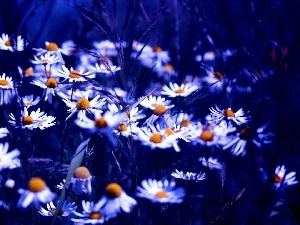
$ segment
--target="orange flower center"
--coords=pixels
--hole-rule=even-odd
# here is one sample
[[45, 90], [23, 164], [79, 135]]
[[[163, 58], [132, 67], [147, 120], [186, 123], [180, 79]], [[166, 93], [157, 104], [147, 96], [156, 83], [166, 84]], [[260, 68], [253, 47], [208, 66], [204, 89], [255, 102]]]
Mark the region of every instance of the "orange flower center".
[[273, 178], [275, 183], [279, 183], [278, 184], [282, 182], [283, 179], [281, 179], [283, 178], [276, 175], [274, 175]]
[[155, 197], [160, 198], [167, 198], [168, 196], [166, 192], [164, 191], [160, 191], [156, 193], [155, 196]]
[[218, 81], [222, 81], [223, 79], [223, 75], [219, 72], [217, 71], [213, 73], [214, 78], [218, 80]]
[[190, 125], [190, 120], [186, 119], [184, 119], [183, 121], [182, 119], [181, 125], [184, 127], [188, 127], [189, 123]]
[[103, 117], [101, 117], [95, 121], [95, 126], [98, 128], [103, 128], [108, 127], [108, 123], [106, 121]]
[[79, 110], [85, 110], [89, 108], [90, 107], [90, 103], [87, 99], [83, 98], [82, 98], [78, 100], [76, 104], [76, 108]]
[[58, 47], [56, 43], [52, 42], [51, 42], [46, 46], [46, 50], [49, 51], [58, 51]]
[[47, 64], [48, 63], [48, 59], [43, 59], [40, 61], [44, 64]]
[[32, 124], [34, 120], [33, 119], [31, 116], [24, 116], [22, 122], [24, 125], [28, 125]]
[[179, 89], [175, 90], [175, 93], [180, 94], [186, 92], [182, 89]]
[[34, 192], [39, 192], [45, 189], [46, 188], [46, 184], [45, 181], [40, 178], [36, 177], [37, 178], [33, 178], [29, 181], [28, 186], [29, 191]]
[[58, 83], [56, 79], [54, 78], [51, 78], [47, 79], [47, 80], [45, 84], [48, 88], [56, 88], [58, 85]]
[[227, 117], [235, 117], [235, 115], [233, 111], [234, 110], [230, 110], [232, 109], [230, 108], [223, 110], [223, 115]]
[[206, 131], [208, 130], [204, 131], [203, 131], [199, 138], [204, 141], [210, 142], [213, 141], [214, 137], [211, 131]]
[[6, 80], [0, 80], [0, 85], [2, 86], [6, 86], [10, 83]]
[[102, 218], [102, 214], [99, 212], [92, 212], [89, 214], [89, 218], [92, 219], [101, 219]]
[[4, 42], [5, 46], [10, 46], [11, 47], [15, 46], [15, 44], [13, 40], [7, 40], [6, 42], [5, 40], [5, 44]]
[[162, 143], [163, 139], [162, 135], [158, 133], [154, 133], [154, 135], [153, 133], [149, 140], [154, 143]]
[[118, 131], [122, 132], [123, 131], [127, 131], [128, 128], [127, 127], [125, 124], [120, 124], [117, 128]]
[[[51, 215], [54, 216], [56, 212], [56, 209], [54, 209], [51, 211]], [[65, 213], [64, 212], [63, 210], [60, 210], [58, 214], [61, 216]]]
[[252, 131], [248, 128], [243, 128], [240, 132], [240, 138], [244, 140], [250, 140], [254, 138], [254, 135]]
[[160, 116], [164, 114], [167, 110], [167, 108], [165, 106], [161, 105], [157, 105], [153, 111], [153, 114], [157, 116]]
[[163, 67], [167, 70], [170, 71], [174, 71], [174, 67], [170, 64], [167, 64]]
[[69, 75], [70, 78], [80, 78], [80, 74], [79, 71], [75, 70], [72, 70], [70, 74]]
[[111, 184], [107, 185], [106, 189], [106, 193], [108, 197], [112, 198], [116, 198], [120, 196], [121, 195], [123, 191], [120, 185], [116, 183], [109, 183]]
[[80, 167], [79, 167], [74, 171], [74, 175], [72, 175], [76, 178], [82, 179], [86, 179], [91, 177], [91, 175], [89, 171], [86, 167], [82, 166]]
[[33, 75], [34, 73], [32, 68], [28, 68], [24, 71], [26, 75]]
[[162, 50], [159, 46], [155, 46], [154, 48], [153, 46], [153, 52], [157, 52], [156, 53], [162, 52]]
[[165, 132], [168, 136], [174, 134], [173, 130], [169, 128], [165, 128]]

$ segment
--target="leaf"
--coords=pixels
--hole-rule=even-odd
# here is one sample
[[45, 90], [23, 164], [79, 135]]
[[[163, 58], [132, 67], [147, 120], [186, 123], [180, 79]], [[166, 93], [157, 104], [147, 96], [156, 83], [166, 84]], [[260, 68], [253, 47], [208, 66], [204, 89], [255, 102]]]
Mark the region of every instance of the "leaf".
[[91, 139], [87, 139], [80, 144], [76, 150], [76, 151], [70, 164], [69, 169], [67, 173], [66, 180], [63, 188], [61, 192], [60, 198], [56, 209], [56, 212], [53, 218], [51, 225], [55, 225], [55, 221], [61, 209], [66, 197], [66, 190], [68, 189], [71, 182], [71, 179], [73, 175], [75, 170], [80, 166], [86, 149], [90, 140]]

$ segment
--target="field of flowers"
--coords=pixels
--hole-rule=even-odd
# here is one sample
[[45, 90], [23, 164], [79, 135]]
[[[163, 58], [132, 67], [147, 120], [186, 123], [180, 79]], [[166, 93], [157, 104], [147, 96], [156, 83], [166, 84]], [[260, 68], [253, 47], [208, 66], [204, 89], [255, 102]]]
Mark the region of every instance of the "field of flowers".
[[163, 224], [201, 225], [212, 224], [281, 224], [300, 224], [300, 191], [298, 181], [300, 166], [299, 148], [300, 132], [298, 118], [300, 114], [300, 47], [299, 10], [296, 2], [279, 0], [271, 2], [250, 1], [164, 0], [145, 1], [141, 0], [68, 0], [3, 0], [0, 15], [0, 225], [112, 224], [150, 225]]

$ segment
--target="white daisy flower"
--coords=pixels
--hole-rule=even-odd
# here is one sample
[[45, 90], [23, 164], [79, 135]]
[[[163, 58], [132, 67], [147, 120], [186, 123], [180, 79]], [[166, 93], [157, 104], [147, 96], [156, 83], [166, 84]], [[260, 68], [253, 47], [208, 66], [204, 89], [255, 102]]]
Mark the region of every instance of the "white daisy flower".
[[85, 78], [91, 78], [89, 79], [95, 78], [95, 74], [90, 74], [90, 72], [87, 72], [83, 73], [83, 69], [82, 69], [79, 71], [73, 69], [72, 66], [69, 70], [65, 65], [62, 65], [62, 69], [59, 69], [57, 75], [57, 76], [61, 77], [65, 79], [64, 81], [67, 80], [70, 82], [77, 81], [84, 81], [88, 80]]
[[[127, 123], [132, 122], [136, 122], [138, 120], [145, 118], [146, 116], [147, 115], [143, 114], [143, 111], [138, 109], [138, 107], [133, 107], [129, 110], [126, 110], [125, 114], [124, 112], [124, 122]], [[123, 107], [121, 105], [119, 109], [116, 104], [108, 104], [108, 108], [110, 112], [115, 113], [119, 113], [123, 111]]]
[[2, 36], [1, 38], [0, 36], [0, 49], [3, 50], [7, 50], [13, 52], [18, 51], [22, 51], [24, 50], [24, 46], [26, 45], [25, 41], [20, 37], [22, 36], [17, 36], [17, 38], [11, 37], [9, 37], [9, 35], [3, 33]]
[[30, 83], [32, 84], [40, 87], [44, 89], [44, 96], [45, 96], [44, 100], [49, 102], [51, 105], [53, 96], [55, 96], [55, 89], [56, 91], [59, 86], [58, 81], [56, 78], [50, 77], [52, 78], [44, 79], [40, 79], [34, 80]]
[[137, 187], [137, 192], [138, 190], [137, 196], [151, 200], [152, 202], [167, 203], [180, 203], [182, 202], [185, 195], [185, 190], [182, 188], [175, 188], [175, 182], [173, 181], [169, 182], [168, 180], [161, 181], [158, 181], [154, 179], [150, 179], [146, 180], [143, 180], [141, 184], [143, 185], [141, 187]]
[[40, 202], [42, 203], [46, 203], [52, 201], [55, 197], [56, 195], [50, 191], [50, 190], [47, 186], [44, 180], [38, 177], [33, 177], [35, 178], [31, 178], [28, 184], [28, 190], [20, 189], [18, 191], [21, 195], [18, 202], [18, 206], [21, 207], [25, 208], [29, 206], [32, 202], [37, 208], [39, 206]]
[[64, 178], [62, 182], [61, 182], [57, 185], [54, 187], [60, 190], [62, 190], [64, 187], [66, 181]]
[[156, 96], [151, 95], [147, 97], [139, 104], [146, 108], [148, 108], [152, 110], [154, 110], [157, 105], [170, 105], [171, 101], [170, 100], [166, 100], [166, 99], [160, 96], [156, 97]]
[[210, 86], [214, 89], [218, 89], [222, 88], [222, 87], [224, 83], [224, 78], [223, 74], [218, 71], [214, 71], [214, 69], [212, 68], [206, 70], [207, 76], [202, 78], [201, 77], [201, 82], [205, 84], [215, 84], [212, 86]]
[[218, 162], [218, 160], [211, 157], [207, 158], [209, 159], [201, 158], [199, 158], [199, 161], [203, 163], [201, 164], [206, 167], [207, 167], [212, 170], [213, 169], [222, 169], [222, 167], [223, 167], [221, 163]]
[[34, 100], [34, 96], [32, 95], [29, 95], [25, 96], [21, 98], [22, 100], [22, 105], [28, 108], [32, 106], [37, 105], [40, 101], [41, 99], [38, 95]]
[[137, 126], [138, 122], [132, 122], [128, 123], [122, 123], [116, 127], [116, 129], [112, 131], [117, 135], [127, 137], [131, 136], [136, 137], [136, 134], [140, 128]]
[[1, 142], [0, 147], [0, 171], [4, 169], [13, 169], [21, 166], [20, 160], [17, 157], [20, 155], [20, 151], [16, 149], [13, 150], [9, 152], [8, 153], [9, 145], [8, 143], [2, 144]]
[[176, 169], [174, 173], [173, 171], [171, 175], [172, 176], [176, 178], [187, 180], [193, 180], [197, 181], [206, 179], [206, 174], [204, 173], [195, 173], [189, 172], [185, 173], [182, 171], [180, 171]]
[[0, 105], [7, 104], [9, 104], [12, 100], [16, 94], [16, 93], [15, 89], [14, 84], [11, 77], [6, 76], [6, 75], [4, 72], [1, 77], [0, 75]]
[[7, 135], [8, 133], [9, 135], [9, 130], [7, 128], [3, 127], [4, 128], [0, 128], [0, 138], [6, 137]]
[[102, 40], [104, 41], [94, 42], [93, 45], [97, 50], [98, 51], [99, 51], [101, 55], [106, 56], [117, 56], [118, 54], [118, 52], [116, 48], [114, 43], [109, 41], [110, 40]]
[[100, 99], [100, 95], [95, 96], [90, 102], [88, 99], [89, 94], [90, 93], [86, 92], [85, 96], [80, 98], [77, 102], [74, 102], [68, 99], [62, 99], [65, 103], [67, 107], [69, 107], [68, 111], [70, 114], [66, 119], [66, 120], [70, 118], [74, 113], [78, 112], [77, 117], [78, 119], [83, 120], [85, 117], [86, 119], [86, 112], [91, 113], [100, 112], [101, 114], [102, 110], [101, 109], [104, 104], [105, 106], [106, 100], [105, 98]]
[[36, 56], [34, 56], [34, 60], [30, 60], [31, 63], [35, 64], [50, 65], [61, 61], [61, 59], [57, 56], [53, 54], [50, 53], [52, 52], [48, 52], [45, 54], [40, 56], [40, 58], [39, 58]]
[[52, 54], [56, 54], [56, 55], [61, 53], [65, 55], [69, 55], [74, 51], [75, 43], [72, 41], [65, 42], [63, 43], [61, 48], [59, 47], [57, 43], [53, 42], [46, 41], [45, 44], [45, 48], [33, 48], [33, 50], [36, 50], [38, 55], [40, 55], [48, 52]]
[[176, 73], [174, 66], [170, 64], [166, 64], [162, 65], [156, 64], [156, 65], [153, 70], [156, 72], [158, 77], [162, 77], [166, 80], [167, 80], [171, 77], [169, 76], [175, 76], [177, 75], [177, 71]]
[[170, 88], [167, 85], [163, 86], [163, 90], [160, 94], [167, 95], [170, 97], [176, 97], [180, 96], [181, 97], [185, 97], [189, 95], [193, 92], [198, 89], [198, 87], [189, 83], [185, 84], [181, 84], [180, 87], [178, 84], [170, 82], [169, 84]]
[[187, 127], [194, 126], [192, 120], [192, 119], [194, 115], [185, 113], [180, 113], [178, 114], [172, 115], [172, 118], [176, 124], [180, 124], [180, 126], [185, 127]]
[[282, 184], [285, 185], [293, 185], [298, 183], [298, 181], [296, 179], [296, 172], [291, 172], [287, 174], [286, 173], [286, 169], [284, 165], [280, 166], [277, 166], [275, 170], [275, 172], [273, 176], [274, 180], [274, 184], [276, 188], [279, 188]]
[[105, 64], [107, 65], [101, 64], [100, 65], [96, 63], [95, 65], [95, 69], [93, 71], [100, 73], [111, 74], [112, 74], [120, 70], [121, 70], [121, 68], [113, 65]]
[[245, 113], [242, 108], [235, 112], [230, 108], [224, 109], [222, 110], [220, 109], [216, 106], [215, 110], [213, 107], [209, 108], [212, 118], [213, 121], [218, 124], [219, 123], [223, 120], [232, 121], [238, 125], [245, 124], [243, 123], [247, 123], [250, 121], [250, 117], [249, 116], [245, 116]]
[[[62, 206], [60, 212], [59, 211], [58, 216], [60, 216], [64, 217], [68, 216], [74, 212], [76, 210], [77, 206], [75, 206], [75, 202], [67, 202], [65, 201]], [[54, 216], [56, 212], [56, 207], [52, 201], [46, 205], [47, 209], [40, 207], [39, 214], [41, 214], [43, 216]]]
[[72, 178], [71, 180], [72, 184], [73, 182], [72, 189], [75, 193], [91, 193], [92, 191], [91, 183], [92, 179], [92, 177], [89, 171], [86, 167], [82, 166], [81, 166], [77, 168], [76, 169]]

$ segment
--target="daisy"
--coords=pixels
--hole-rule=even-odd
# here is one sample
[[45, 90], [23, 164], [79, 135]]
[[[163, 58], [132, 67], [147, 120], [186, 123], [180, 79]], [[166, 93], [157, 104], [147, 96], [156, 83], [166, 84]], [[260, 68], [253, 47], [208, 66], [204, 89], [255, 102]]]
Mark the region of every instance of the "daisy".
[[172, 176], [176, 178], [187, 180], [195, 180], [197, 181], [206, 179], [206, 175], [205, 173], [201, 173], [201, 171], [199, 174], [190, 172], [184, 173], [182, 172], [184, 171], [180, 171], [176, 169], [174, 173], [173, 171], [171, 175]]
[[[62, 206], [60, 212], [59, 211], [58, 216], [62, 216], [65, 217], [70, 215], [71, 214], [76, 210], [77, 206], [75, 206], [75, 202], [67, 202], [65, 201]], [[46, 205], [47, 209], [40, 207], [40, 210], [37, 212], [43, 216], [54, 216], [56, 212], [56, 207], [52, 201]]]
[[287, 174], [286, 175], [286, 170], [284, 165], [280, 166], [277, 166], [275, 170], [275, 172], [273, 176], [274, 180], [274, 184], [276, 188], [278, 188], [282, 185], [280, 184], [287, 185], [293, 185], [298, 183], [298, 181], [296, 179], [296, 172], [291, 172]]
[[34, 99], [33, 95], [28, 95], [26, 96], [25, 96], [21, 98], [22, 104], [23, 106], [28, 108], [32, 106], [36, 105], [40, 102], [41, 98], [38, 96]]
[[172, 102], [170, 100], [166, 100], [166, 99], [160, 96], [156, 97], [156, 96], [151, 95], [147, 97], [139, 104], [146, 108], [148, 108], [152, 110], [154, 110], [157, 105], [168, 105]]
[[179, 97], [177, 96], [185, 97], [189, 95], [193, 92], [198, 89], [198, 87], [193, 85], [189, 83], [185, 84], [181, 84], [180, 87], [178, 84], [170, 82], [169, 84], [170, 88], [167, 85], [163, 86], [163, 90], [160, 94], [167, 95], [170, 97]]
[[[138, 120], [145, 118], [146, 116], [142, 111], [137, 108], [139, 107], [127, 107], [132, 109], [128, 110], [127, 109], [125, 113], [124, 114], [124, 120], [123, 122], [127, 123], [132, 122], [136, 122]], [[115, 104], [108, 104], [108, 110], [113, 113], [116, 113], [124, 111], [122, 106], [119, 107]]]
[[114, 215], [119, 213], [122, 211], [128, 213], [131, 211], [132, 207], [136, 205], [137, 204], [136, 200], [131, 197], [127, 195], [120, 185], [116, 183], [111, 183], [106, 186], [105, 190], [105, 194], [96, 204], [97, 207], [101, 206], [101, 208], [106, 215]]
[[31, 63], [35, 64], [50, 65], [61, 61], [60, 58], [55, 55], [50, 53], [51, 52], [47, 52], [45, 55], [41, 55], [41, 57], [39, 58], [36, 56], [34, 56], [34, 60], [30, 60]]
[[12, 100], [16, 94], [16, 93], [15, 89], [14, 84], [11, 77], [6, 76], [6, 75], [4, 72], [1, 77], [0, 75], [0, 105], [7, 104], [9, 104]]
[[4, 128], [0, 128], [0, 138], [6, 137], [9, 132], [7, 128], [3, 127]]
[[182, 202], [185, 195], [185, 190], [182, 188], [175, 188], [175, 183], [174, 181], [170, 182], [168, 180], [160, 181], [149, 179], [147, 180], [143, 180], [141, 184], [143, 185], [141, 187], [137, 187], [137, 192], [138, 190], [137, 196], [151, 200], [152, 202], [167, 203], [180, 203]]
[[199, 158], [199, 161], [203, 163], [201, 164], [206, 167], [207, 167], [212, 170], [213, 169], [222, 169], [222, 167], [223, 167], [221, 163], [218, 162], [218, 160], [211, 157], [207, 158], [209, 159], [201, 158]]
[[211, 84], [215, 84], [212, 86], [211, 87], [215, 89], [221, 89], [224, 83], [224, 77], [222, 73], [218, 71], [214, 71], [214, 69], [212, 68], [210, 68], [206, 70], [207, 76], [200, 79], [202, 83], [210, 85]]
[[5, 50], [11, 51], [12, 52], [19, 51], [23, 51], [24, 49], [25, 43], [21, 36], [17, 36], [17, 38], [11, 37], [9, 37], [9, 35], [3, 33], [2, 36], [1, 38], [0, 36], [0, 49]]
[[36, 50], [38, 55], [40, 55], [48, 52], [52, 54], [56, 54], [57, 55], [61, 53], [65, 55], [70, 55], [74, 49], [75, 45], [76, 44], [72, 41], [65, 42], [62, 44], [62, 48], [59, 47], [57, 43], [53, 42], [46, 41], [45, 44], [45, 48], [33, 48], [33, 50]]
[[155, 68], [154, 66], [154, 71], [157, 72], [158, 77], [162, 77], [166, 80], [165, 81], [169, 79], [171, 75], [172, 76], [176, 76], [177, 75], [177, 71], [176, 73], [174, 66], [173, 68], [173, 65], [169, 64], [161, 65], [156, 64]]
[[44, 100], [49, 102], [51, 105], [53, 96], [55, 96], [55, 90], [59, 87], [58, 80], [55, 78], [52, 77], [47, 79], [42, 79], [34, 80], [30, 83], [37, 86], [38, 86], [44, 89], [44, 96], [45, 96]]
[[71, 180], [72, 184], [73, 182], [72, 189], [75, 193], [91, 193], [92, 191], [91, 183], [92, 177], [89, 171], [86, 167], [82, 166], [81, 166], [77, 168], [76, 169], [72, 178]]
[[116, 135], [121, 136], [127, 137], [132, 136], [136, 137], [136, 133], [138, 132], [140, 128], [137, 126], [138, 122], [132, 122], [128, 123], [122, 123], [116, 127], [116, 129], [112, 131], [116, 134]]
[[122, 69], [119, 67], [107, 64], [103, 65], [105, 64], [100, 64], [99, 66], [96, 62], [95, 67], [95, 68], [96, 69], [92, 70], [99, 73], [112, 74], [120, 70]]
[[111, 218], [117, 216], [114, 214], [105, 214], [101, 208], [103, 206], [100, 204], [95, 204], [92, 202], [82, 200], [82, 207], [83, 211], [82, 213], [74, 212], [72, 213], [81, 218], [71, 218], [71, 220], [77, 224], [101, 224], [105, 222], [107, 220]]
[[9, 152], [8, 153], [9, 145], [8, 143], [2, 144], [1, 142], [0, 147], [0, 171], [4, 169], [13, 169], [21, 166], [20, 160], [17, 157], [20, 155], [20, 151], [16, 149], [13, 150]]
[[75, 70], [71, 67], [70, 69], [67, 69], [67, 67], [63, 65], [62, 64], [62, 69], [59, 69], [57, 75], [58, 76], [64, 78], [64, 80], [62, 81], [68, 80], [69, 82], [78, 81], [84, 81], [88, 80], [85, 78], [95, 78], [95, 74], [90, 74], [90, 72], [87, 72], [83, 73], [83, 69], [82, 69], [79, 71]]
[[32, 202], [37, 208], [37, 205], [38, 207], [40, 202], [45, 203], [52, 201], [55, 197], [56, 195], [50, 191], [50, 190], [47, 186], [44, 180], [38, 177], [33, 177], [35, 178], [31, 178], [28, 184], [28, 190], [20, 189], [18, 191], [21, 195], [18, 202], [18, 206], [24, 208], [28, 207]]
[[176, 124], [180, 124], [180, 126], [184, 127], [188, 127], [193, 126], [193, 124], [192, 119], [194, 115], [185, 113], [180, 113], [178, 114], [172, 115], [172, 118]]
[[101, 55], [106, 56], [117, 56], [118, 54], [118, 52], [116, 48], [114, 43], [109, 41], [110, 40], [102, 40], [104, 41], [94, 42], [93, 44], [94, 46]]
[[235, 112], [230, 108], [224, 109], [222, 110], [220, 109], [216, 106], [215, 110], [213, 107], [209, 108], [210, 112], [211, 112], [212, 120], [217, 124], [218, 124], [223, 120], [236, 122], [235, 123], [238, 125], [244, 124], [249, 122], [250, 118], [249, 116], [245, 116], [245, 113], [242, 108]]
[[78, 112], [77, 117], [78, 119], [83, 120], [85, 117], [86, 119], [86, 112], [91, 113], [100, 112], [101, 114], [102, 110], [101, 109], [104, 104], [105, 106], [106, 100], [105, 98], [100, 99], [100, 95], [95, 96], [90, 102], [88, 99], [89, 94], [90, 93], [86, 92], [85, 96], [80, 98], [77, 102], [74, 102], [68, 99], [62, 99], [65, 103], [68, 108], [69, 106], [68, 112], [71, 114], [65, 119], [68, 120], [74, 113]]
[[64, 178], [62, 182], [61, 182], [57, 185], [54, 187], [60, 190], [62, 190], [64, 187], [66, 181]]

